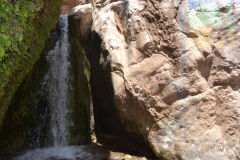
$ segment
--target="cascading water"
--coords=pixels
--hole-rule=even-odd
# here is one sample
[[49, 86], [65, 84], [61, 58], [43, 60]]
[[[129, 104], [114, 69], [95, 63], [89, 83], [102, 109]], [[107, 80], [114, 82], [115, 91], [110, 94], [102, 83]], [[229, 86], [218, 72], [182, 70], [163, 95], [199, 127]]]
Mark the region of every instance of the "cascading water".
[[[49, 124], [48, 129], [49, 130], [46, 134], [44, 138], [42, 138], [42, 127], [36, 127], [33, 132], [34, 136], [32, 143], [38, 143], [31, 146], [35, 147], [42, 147], [42, 144], [49, 145], [48, 143], [40, 141], [50, 141], [50, 147], [46, 148], [38, 148], [34, 150], [31, 150], [14, 158], [16, 160], [63, 160], [73, 160], [84, 159], [93, 160], [102, 159], [104, 156], [103, 151], [89, 146], [68, 146], [69, 129], [71, 124], [72, 124], [70, 116], [71, 116], [71, 111], [69, 108], [69, 104], [70, 74], [69, 72], [71, 63], [69, 59], [70, 45], [68, 39], [68, 15], [62, 15], [59, 22], [60, 28], [60, 35], [53, 50], [52, 50], [47, 54], [46, 58], [49, 64], [49, 71], [45, 74], [44, 80], [42, 84], [42, 88], [40, 92], [40, 97], [44, 97], [44, 102], [45, 100], [44, 106], [36, 104], [35, 107], [40, 107], [47, 108], [41, 113], [41, 119]], [[46, 118], [49, 116], [51, 118]]]
[[68, 30], [68, 20], [67, 15], [61, 16], [60, 25], [61, 34], [59, 38], [54, 49], [50, 51], [47, 57], [47, 61], [48, 61], [50, 65], [50, 69], [45, 78], [45, 81], [47, 81], [48, 95], [48, 99], [50, 110], [51, 118], [51, 122], [50, 127], [53, 138], [53, 146], [67, 146], [67, 139], [69, 131], [68, 128], [69, 124], [69, 120], [67, 117], [69, 113], [68, 104], [68, 100], [69, 78], [69, 68], [70, 64], [69, 59], [69, 53]]

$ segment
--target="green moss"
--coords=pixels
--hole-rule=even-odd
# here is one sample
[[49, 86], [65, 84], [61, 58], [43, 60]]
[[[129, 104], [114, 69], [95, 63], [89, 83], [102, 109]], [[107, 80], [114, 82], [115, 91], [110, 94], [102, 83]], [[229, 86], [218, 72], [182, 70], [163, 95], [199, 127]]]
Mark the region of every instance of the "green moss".
[[[8, 41], [0, 46], [1, 53], [0, 64], [0, 132], [1, 130], [1, 126], [4, 119], [10, 103], [17, 89], [23, 80], [27, 73], [31, 71], [35, 63], [40, 57], [43, 50], [50, 31], [55, 25], [58, 19], [60, 13], [61, 1], [57, 0], [34, 0], [32, 1], [20, 0], [14, 3], [7, 0], [3, 0], [0, 4], [1, 7], [10, 6], [7, 10], [1, 11], [0, 19], [1, 23], [1, 38]], [[6, 25], [10, 25], [10, 29], [6, 30]]]
[[[34, 67], [31, 72], [26, 75], [23, 81], [18, 88], [12, 99], [7, 111], [5, 115], [5, 118], [3, 122], [0, 134], [0, 158], [2, 153], [6, 153], [10, 152], [10, 153], [23, 150], [25, 148], [29, 148], [30, 143], [29, 138], [29, 133], [30, 129], [38, 124], [38, 118], [39, 113], [35, 106], [38, 95], [39, 97], [39, 92], [41, 88], [45, 73], [47, 72], [49, 66], [45, 57], [46, 56], [42, 56], [34, 65]], [[54, 42], [50, 38], [44, 51], [48, 51], [52, 46]]]
[[71, 135], [75, 135], [70, 137], [69, 138], [70, 144], [72, 145], [76, 145], [89, 142], [89, 134], [88, 115], [90, 103], [90, 91], [89, 86], [90, 88], [89, 79], [90, 73], [89, 68], [88, 61], [87, 61], [80, 44], [79, 40], [72, 36], [70, 36], [71, 52], [71, 56], [70, 54], [72, 64], [70, 74], [71, 72], [71, 85], [73, 89], [71, 90], [70, 95], [70, 105], [72, 112], [73, 110], [71, 117], [74, 125], [70, 128]]
[[[27, 1], [19, 0], [14, 7], [14, 12], [9, 11], [7, 12], [9, 19], [0, 20], [4, 22], [0, 26], [2, 38], [7, 43], [1, 43], [0, 48], [4, 48], [4, 54], [2, 50], [2, 58], [0, 58], [0, 134], [1, 144], [0, 142], [1, 151], [6, 150], [14, 150], [26, 144], [25, 140], [27, 128], [29, 127], [31, 120], [29, 113], [29, 104], [35, 100], [36, 93], [33, 92], [29, 85], [25, 83], [25, 87], [21, 89], [21, 93], [17, 93], [17, 97], [22, 101], [16, 101], [9, 105], [16, 91], [23, 80], [32, 69], [35, 63], [40, 57], [45, 45], [45, 41], [47, 40], [50, 29], [54, 27], [59, 17], [59, 9], [61, 5], [61, 1], [55, 0], [50, 1], [44, 0]], [[4, 29], [7, 25], [10, 26], [8, 30]], [[3, 1], [9, 3], [11, 1]], [[15, 9], [19, 7], [19, 11]], [[2, 6], [2, 0], [0, 6]], [[32, 81], [28, 81], [29, 84]], [[14, 4], [9, 4], [10, 6]], [[16, 28], [18, 29], [11, 29]]]
[[73, 28], [71, 28], [75, 26], [71, 23], [75, 23], [71, 16], [69, 18], [69, 39], [71, 46], [71, 51], [70, 55], [71, 63], [71, 67], [70, 71], [71, 77], [71, 82], [72, 90], [70, 90], [70, 101], [71, 105], [70, 106], [73, 112], [72, 113], [72, 120], [74, 124], [70, 129], [70, 133], [75, 136], [73, 136], [69, 137], [69, 141], [71, 145], [76, 145], [89, 142], [90, 141], [89, 126], [89, 119], [90, 97], [90, 66], [82, 48], [82, 47], [78, 38], [77, 38]]
[[[88, 82], [90, 82], [90, 72], [89, 65], [86, 65], [89, 63], [85, 63], [88, 61], [86, 60], [85, 59], [84, 68], [84, 73], [86, 77]], [[86, 57], [85, 56], [85, 58], [86, 58]]]
[[16, 151], [19, 149], [23, 149], [27, 144], [27, 131], [31, 124], [31, 118], [30, 112], [32, 104], [34, 104], [36, 99], [37, 93], [37, 88], [40, 87], [33, 83], [33, 76], [35, 80], [36, 79], [36, 75], [38, 72], [34, 73], [33, 71], [29, 77], [25, 80], [24, 81], [18, 89], [8, 109], [5, 117], [6, 117], [3, 122], [2, 127], [0, 134], [0, 142], [1, 140], [0, 147], [1, 152], [9, 152]]

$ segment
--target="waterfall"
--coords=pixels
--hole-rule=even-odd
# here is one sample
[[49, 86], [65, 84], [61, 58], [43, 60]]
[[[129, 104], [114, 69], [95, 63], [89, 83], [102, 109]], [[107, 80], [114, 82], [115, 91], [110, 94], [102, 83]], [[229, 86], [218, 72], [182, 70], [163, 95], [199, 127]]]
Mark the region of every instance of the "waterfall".
[[53, 146], [67, 146], [67, 139], [69, 132], [68, 126], [70, 124], [67, 117], [70, 112], [68, 108], [68, 104], [69, 76], [69, 69], [70, 65], [69, 58], [69, 53], [70, 47], [68, 39], [68, 15], [62, 15], [60, 19], [60, 35], [55, 47], [53, 50], [51, 50], [47, 56], [47, 60], [50, 64], [50, 68], [45, 78], [45, 80], [47, 83], [48, 99], [50, 111], [51, 121], [50, 127], [52, 135], [53, 141]]
[[[39, 120], [44, 122], [44, 127], [40, 126], [35, 126], [32, 135], [33, 147], [37, 149], [35, 149], [26, 151], [25, 153], [21, 153], [17, 156], [12, 159], [17, 160], [76, 160], [80, 159], [95, 160], [100, 160], [107, 156], [105, 151], [95, 146], [88, 145], [72, 146], [68, 146], [68, 138], [70, 135], [69, 129], [73, 122], [71, 120], [71, 111], [69, 107], [70, 103], [69, 92], [71, 87], [70, 84], [70, 70], [71, 66], [70, 59], [70, 47], [68, 33], [68, 15], [61, 15], [59, 24], [60, 28], [60, 34], [54, 48], [46, 54], [46, 58], [49, 65], [49, 70], [45, 75], [44, 79], [42, 83], [42, 88], [39, 93], [39, 98], [36, 103], [35, 108], [42, 110], [37, 114], [41, 115]], [[43, 130], [47, 130], [45, 126], [46, 124], [49, 131], [48, 131], [46, 135], [43, 135]], [[44, 148], [39, 148], [44, 146], [49, 145], [48, 141], [50, 141], [50, 147]]]

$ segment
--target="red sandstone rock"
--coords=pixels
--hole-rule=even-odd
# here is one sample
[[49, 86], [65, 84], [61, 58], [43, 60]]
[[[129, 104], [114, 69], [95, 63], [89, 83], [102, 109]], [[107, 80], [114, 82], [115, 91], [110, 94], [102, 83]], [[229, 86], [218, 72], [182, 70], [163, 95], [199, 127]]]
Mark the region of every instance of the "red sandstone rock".
[[[159, 158], [172, 159], [200, 160], [236, 160], [240, 158], [240, 123], [239, 65], [240, 61], [239, 54], [239, 40], [233, 38], [226, 43], [223, 39], [218, 39], [217, 36], [219, 28], [215, 26], [208, 26], [199, 30], [190, 29], [187, 13], [187, 1], [183, 0], [180, 4], [177, 0], [127, 0], [114, 2], [108, 1], [105, 4], [89, 6], [85, 13], [80, 15], [87, 15], [92, 14], [92, 23], [91, 30], [97, 33], [100, 37], [102, 41], [102, 50], [107, 51], [107, 58], [102, 58], [99, 63], [105, 64], [108, 60], [111, 64], [111, 74], [114, 92], [114, 101], [121, 118], [122, 123], [128, 130], [142, 135], [151, 146], [153, 150]], [[78, 6], [78, 9], [84, 11], [85, 6]], [[234, 29], [229, 29], [229, 32], [235, 33]]]

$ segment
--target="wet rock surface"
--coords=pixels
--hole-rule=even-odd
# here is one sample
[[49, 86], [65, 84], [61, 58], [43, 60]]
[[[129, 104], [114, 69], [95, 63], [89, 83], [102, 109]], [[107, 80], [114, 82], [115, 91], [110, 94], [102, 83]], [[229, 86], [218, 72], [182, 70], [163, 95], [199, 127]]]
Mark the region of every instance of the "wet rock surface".
[[31, 159], [38, 160], [84, 160], [82, 159], [91, 160], [120, 160], [118, 159], [125, 160], [147, 160], [147, 158], [138, 156], [130, 155], [125, 153], [112, 151], [104, 147], [100, 144], [91, 144], [89, 145], [76, 146], [60, 147], [54, 147], [44, 148], [32, 150], [29, 151], [24, 154], [20, 153], [16, 156], [11, 157], [5, 157], [6, 159], [21, 160], [33, 160]]

